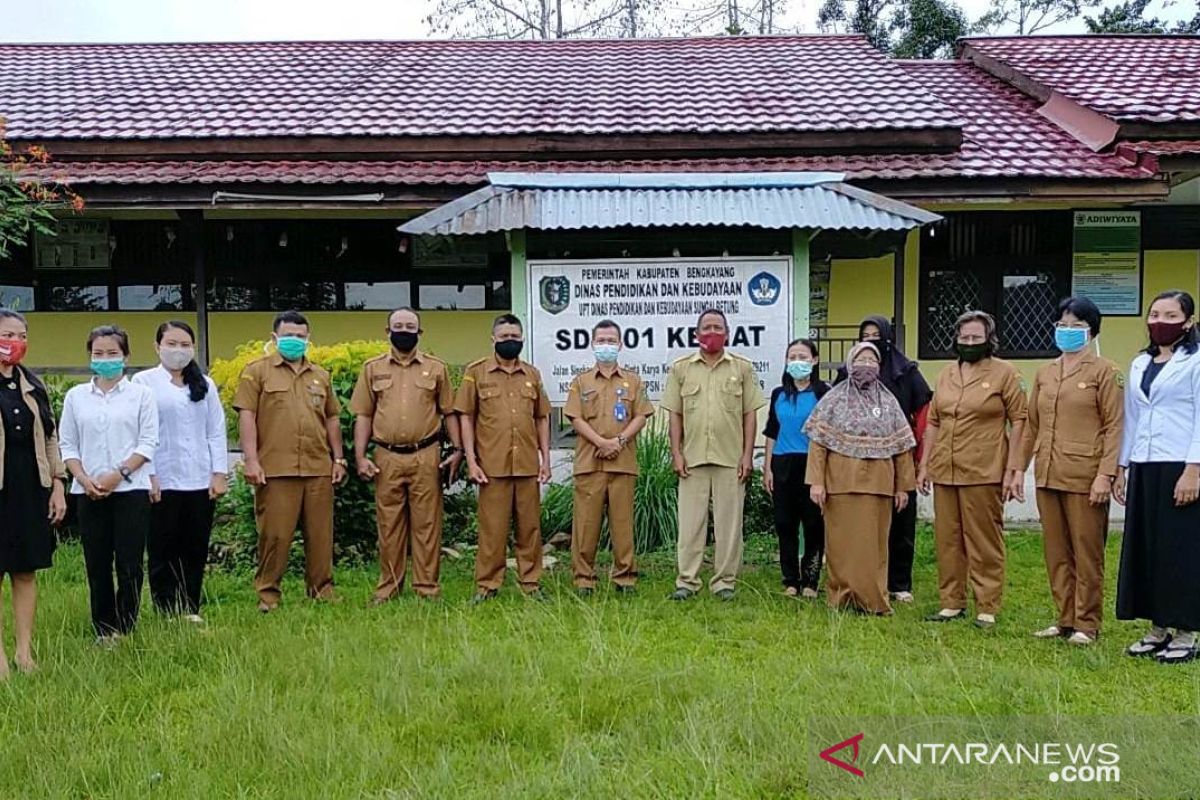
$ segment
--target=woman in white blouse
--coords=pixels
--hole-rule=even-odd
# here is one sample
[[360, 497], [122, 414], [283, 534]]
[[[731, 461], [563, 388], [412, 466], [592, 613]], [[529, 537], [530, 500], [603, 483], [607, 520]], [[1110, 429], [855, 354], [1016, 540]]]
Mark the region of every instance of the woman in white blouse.
[[227, 491], [227, 441], [225, 417], [214, 382], [202, 373], [195, 359], [195, 335], [190, 325], [180, 321], [165, 322], [157, 329], [156, 345], [160, 366], [136, 374], [133, 380], [152, 390], [158, 407], [159, 441], [151, 477], [152, 520], [149, 538], [149, 579], [152, 602], [160, 612], [185, 615], [186, 620], [200, 624], [201, 587], [212, 529], [215, 500]]
[[[97, 326], [88, 336], [87, 344], [93, 380], [70, 389], [65, 397], [60, 430], [60, 444], [64, 462], [73, 479], [71, 493], [79, 496], [78, 516], [90, 593], [92, 623], [100, 645], [111, 645], [134, 628], [139, 612], [146, 542], [150, 521], [150, 461], [154, 458], [158, 435], [157, 408], [150, 390], [125, 379], [124, 372], [130, 351], [127, 333], [115, 325]], [[112, 586], [115, 563], [116, 589]]]
[[1126, 650], [1130, 656], [1153, 656], [1161, 663], [1183, 663], [1196, 658], [1195, 631], [1200, 628], [1200, 592], [1195, 587], [1200, 564], [1200, 409], [1200, 341], [1195, 324], [1195, 302], [1188, 293], [1168, 290], [1153, 300], [1147, 319], [1151, 344], [1132, 362], [1129, 385], [1125, 393], [1125, 427], [1114, 496], [1127, 507], [1119, 576], [1116, 612], [1119, 619], [1148, 619], [1152, 624], [1149, 633]]

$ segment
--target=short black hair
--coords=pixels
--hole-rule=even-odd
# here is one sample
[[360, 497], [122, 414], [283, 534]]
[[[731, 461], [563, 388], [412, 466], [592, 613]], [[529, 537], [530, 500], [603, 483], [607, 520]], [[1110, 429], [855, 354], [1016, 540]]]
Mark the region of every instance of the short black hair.
[[125, 356], [130, 356], [130, 348], [128, 334], [118, 325], [102, 325], [92, 329], [87, 338], [87, 351], [90, 353], [93, 343], [99, 338], [112, 337], [117, 339], [120, 349]]
[[409, 306], [401, 306], [391, 310], [388, 315], [387, 320], [389, 327], [392, 318], [396, 313], [403, 312], [408, 312], [413, 314], [417, 319], [419, 328], [420, 327], [421, 321], [420, 313], [415, 309]]
[[510, 313], [505, 313], [497, 316], [494, 320], [492, 326], [493, 333], [496, 328], [502, 325], [516, 325], [523, 331], [523, 325], [520, 319], [516, 316]]
[[1078, 319], [1088, 324], [1091, 337], [1095, 337], [1099, 335], [1101, 329], [1102, 315], [1100, 310], [1096, 304], [1086, 297], [1078, 296], [1064, 298], [1058, 305], [1058, 311], [1055, 322], [1060, 321], [1065, 313], [1070, 313]]
[[310, 327], [310, 324], [306, 317], [298, 310], [290, 309], [278, 313], [274, 319], [273, 326], [273, 331], [277, 332], [281, 325], [285, 323], [300, 325]]
[[707, 308], [698, 315], [696, 327], [699, 328], [704, 317], [710, 315], [716, 315], [720, 317], [726, 330], [729, 327], [727, 318], [724, 312], [715, 308]]
[[621, 333], [621, 329], [618, 323], [611, 319], [602, 319], [594, 325], [592, 332], [593, 338], [599, 329], [615, 329], [619, 337]]

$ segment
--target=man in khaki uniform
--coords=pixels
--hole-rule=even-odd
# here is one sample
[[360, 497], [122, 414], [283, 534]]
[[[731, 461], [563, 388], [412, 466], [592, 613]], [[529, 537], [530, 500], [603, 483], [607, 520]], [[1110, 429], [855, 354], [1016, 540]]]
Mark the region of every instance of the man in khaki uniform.
[[455, 403], [455, 411], [460, 415], [463, 443], [470, 479], [479, 486], [478, 514], [479, 534], [476, 568], [477, 592], [472, 602], [479, 603], [494, 597], [503, 582], [506, 565], [507, 542], [515, 514], [518, 580], [523, 593], [541, 598], [539, 583], [542, 570], [542, 545], [540, 527], [540, 483], [548, 482], [550, 475], [549, 446], [549, 403], [538, 369], [519, 359], [523, 344], [523, 330], [519, 318], [504, 313], [493, 322], [493, 356], [475, 362], [467, 366]]
[[994, 320], [988, 313], [975, 311], [962, 314], [954, 326], [958, 362], [945, 367], [939, 375], [930, 410], [918, 478], [919, 489], [927, 495], [933, 485], [935, 521], [935, 545], [938, 567], [941, 610], [926, 619], [938, 623], [962, 617], [967, 606], [968, 581], [975, 597], [977, 627], [991, 628], [1001, 604], [1005, 574], [1005, 549], [1003, 537], [1003, 503], [1013, 495], [1011, 485], [1020, 468], [1020, 443], [1027, 413], [1026, 395], [1019, 372], [1014, 365], [991, 355], [999, 347]]
[[246, 481], [255, 486], [255, 509], [258, 532], [258, 565], [255, 577], [260, 612], [270, 612], [277, 607], [281, 594], [280, 583], [286, 569], [289, 550], [298, 522], [304, 531], [306, 593], [311, 597], [326, 600], [333, 598], [333, 486], [343, 483], [347, 474], [339, 419], [340, 405], [331, 386], [329, 372], [305, 359], [310, 329], [307, 319], [297, 311], [284, 311], [275, 317], [272, 334], [278, 351], [248, 364], [242, 374], [233, 405], [238, 411]]
[[698, 353], [675, 360], [671, 368], [661, 406], [670, 412], [669, 432], [675, 471], [679, 475], [678, 506], [679, 529], [677, 551], [679, 573], [671, 599], [686, 600], [699, 592], [699, 573], [705, 549], [709, 504], [712, 500], [715, 542], [714, 551], [714, 574], [709, 587], [722, 600], [732, 600], [743, 553], [742, 531], [745, 482], [753, 472], [752, 459], [758, 410], [766, 404], [751, 362], [725, 350], [729, 329], [724, 313], [710, 309], [699, 316], [696, 337], [701, 347]]
[[617, 361], [621, 347], [621, 330], [615, 321], [603, 320], [593, 328], [592, 339], [596, 366], [572, 380], [564, 411], [577, 433], [574, 466], [572, 565], [577, 591], [584, 596], [590, 595], [596, 587], [595, 558], [606, 509], [613, 552], [612, 580], [618, 591], [628, 591], [635, 585], [637, 576], [634, 558], [634, 493], [638, 469], [635, 437], [655, 411], [645, 395], [639, 373], [618, 366]]
[[[364, 480], [376, 480], [376, 502], [381, 574], [371, 604], [379, 605], [397, 596], [403, 585], [410, 539], [413, 563], [413, 588], [420, 597], [431, 598], [439, 596], [439, 572], [443, 514], [442, 469], [448, 469], [453, 477], [461, 461], [461, 443], [458, 419], [453, 410], [453, 393], [446, 363], [419, 350], [420, 316], [411, 308], [399, 308], [389, 315], [387, 330], [392, 347], [390, 352], [367, 361], [357, 381], [349, 406], [356, 416], [354, 438], [357, 471]], [[446, 459], [441, 461], [442, 422], [454, 449]], [[368, 443], [375, 443], [374, 461], [367, 456]]]
[[[1070, 644], [1085, 646], [1094, 643], [1100, 630], [1103, 601], [1104, 561], [1112, 487], [1117, 471], [1124, 416], [1123, 377], [1114, 363], [1097, 355], [1089, 344], [1100, 331], [1101, 315], [1095, 304], [1085, 298], [1067, 298], [1056, 332], [1056, 341], [1063, 355], [1038, 369], [1032, 388], [1022, 446], [1022, 468], [1036, 455], [1034, 472], [1037, 504], [1044, 531], [1043, 546], [1052, 595], [1058, 612], [1058, 623], [1033, 633], [1038, 638], [1065, 637]], [[1018, 498], [1023, 500], [1023, 487], [1016, 486]]]

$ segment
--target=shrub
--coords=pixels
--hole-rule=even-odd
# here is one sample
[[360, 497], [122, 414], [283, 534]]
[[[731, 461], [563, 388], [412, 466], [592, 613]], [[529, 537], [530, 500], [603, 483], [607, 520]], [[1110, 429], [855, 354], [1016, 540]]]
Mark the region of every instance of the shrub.
[[61, 419], [63, 404], [66, 393], [74, 386], [85, 381], [84, 379], [60, 374], [45, 374], [39, 376], [46, 388], [48, 396], [54, 415], [55, 420]]

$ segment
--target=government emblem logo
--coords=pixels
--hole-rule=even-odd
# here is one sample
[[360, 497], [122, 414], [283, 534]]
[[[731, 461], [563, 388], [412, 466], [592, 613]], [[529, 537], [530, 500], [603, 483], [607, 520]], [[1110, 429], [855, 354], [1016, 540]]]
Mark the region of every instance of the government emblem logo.
[[549, 313], [554, 314], [560, 313], [568, 307], [570, 298], [570, 280], [564, 276], [548, 276], [540, 279], [539, 286], [539, 296], [541, 307]]
[[748, 289], [749, 295], [753, 304], [760, 306], [766, 306], [773, 305], [779, 298], [781, 291], [781, 284], [778, 278], [772, 274], [764, 271], [757, 274], [750, 279]]

